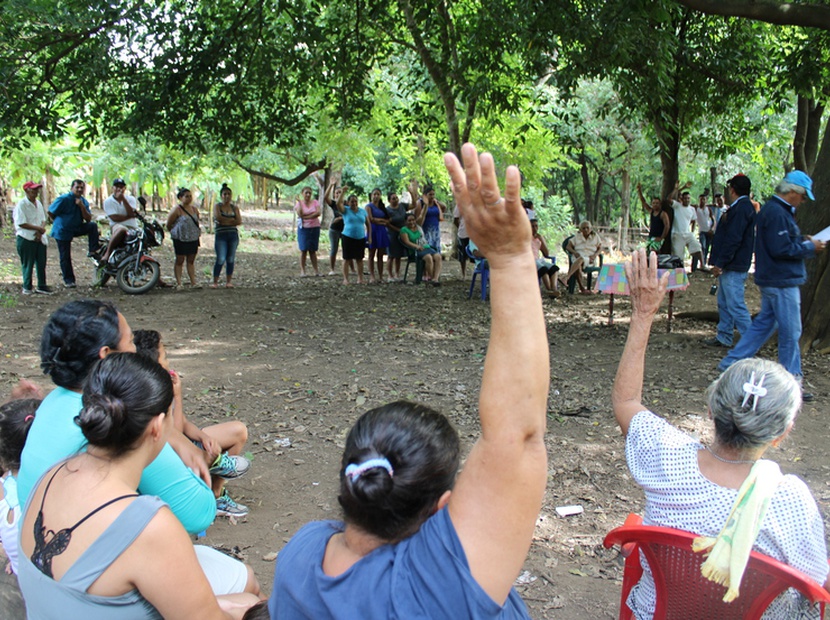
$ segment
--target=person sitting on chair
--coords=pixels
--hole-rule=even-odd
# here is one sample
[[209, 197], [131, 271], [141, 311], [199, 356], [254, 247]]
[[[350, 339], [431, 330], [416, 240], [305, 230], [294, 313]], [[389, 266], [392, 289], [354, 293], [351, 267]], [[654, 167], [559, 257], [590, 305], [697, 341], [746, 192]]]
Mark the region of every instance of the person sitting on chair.
[[578, 233], [572, 237], [567, 246], [567, 250], [572, 257], [572, 263], [568, 272], [564, 279], [566, 284], [575, 275], [581, 293], [585, 294], [593, 292], [585, 285], [584, 268], [594, 265], [597, 258], [601, 252], [601, 241], [598, 235], [592, 230], [591, 223], [586, 220], [580, 223]]
[[[776, 463], [761, 459], [768, 449], [779, 445], [790, 431], [801, 404], [801, 390], [792, 375], [776, 362], [752, 358], [736, 363], [711, 384], [707, 392], [707, 404], [714, 428], [714, 440], [704, 445], [648, 410], [643, 403], [642, 390], [646, 348], [652, 323], [666, 290], [667, 273], [658, 281], [656, 256], [639, 249], [625, 266], [631, 294], [632, 314], [627, 341], [620, 361], [612, 392], [613, 411], [626, 441], [626, 457], [633, 479], [645, 490], [644, 524], [687, 530], [705, 538], [698, 538], [704, 551], [714, 542], [714, 547], [703, 567], [715, 568], [721, 561], [727, 567], [724, 572], [736, 597], [741, 575], [730, 572], [726, 541], [740, 528], [758, 526], [752, 549], [787, 564], [827, 587], [828, 563], [822, 515], [807, 485], [794, 475], [782, 475]], [[657, 595], [650, 570], [644, 563], [642, 579], [632, 590], [627, 603], [639, 620], [652, 619]], [[804, 602], [792, 589], [779, 596], [768, 609], [764, 618], [802, 618], [795, 610]], [[735, 564], [737, 547], [731, 549], [731, 562]], [[753, 515], [748, 506], [762, 507]], [[750, 554], [747, 548], [743, 568]]]
[[409, 213], [406, 218], [406, 225], [400, 230], [399, 239], [403, 245], [411, 251], [415, 252], [418, 258], [424, 261], [424, 279], [432, 282], [434, 286], [440, 286], [439, 282], [442, 266], [442, 257], [438, 249], [431, 247], [426, 241], [426, 237], [416, 223], [415, 214]]
[[105, 251], [100, 260], [100, 264], [105, 264], [114, 250], [123, 244], [129, 232], [138, 230], [138, 221], [135, 216], [136, 212], [136, 197], [125, 195], [126, 183], [122, 178], [117, 178], [113, 181], [112, 194], [103, 202], [103, 208], [109, 219], [111, 232], [110, 239]]
[[558, 288], [558, 280], [555, 275], [559, 271], [559, 267], [552, 261], [548, 259], [549, 251], [544, 238], [538, 230], [538, 221], [535, 219], [530, 219], [532, 234], [531, 244], [533, 249], [537, 270], [537, 274], [545, 287], [549, 296], [556, 298], [561, 297]]

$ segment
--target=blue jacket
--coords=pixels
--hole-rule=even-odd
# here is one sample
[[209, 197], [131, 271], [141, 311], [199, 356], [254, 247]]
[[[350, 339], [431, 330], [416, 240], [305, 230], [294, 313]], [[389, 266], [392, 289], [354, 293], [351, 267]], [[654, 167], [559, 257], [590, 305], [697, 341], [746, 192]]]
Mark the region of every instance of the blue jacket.
[[799, 286], [806, 281], [806, 271], [803, 258], [815, 256], [815, 248], [812, 242], [803, 238], [795, 221], [793, 208], [778, 196], [773, 196], [762, 208], [757, 218], [757, 240], [755, 252], [756, 267], [755, 274], [756, 285], [779, 288]]
[[725, 271], [748, 272], [751, 264], [755, 237], [756, 212], [748, 196], [742, 196], [731, 206], [725, 211], [718, 222], [713, 239], [709, 263]]

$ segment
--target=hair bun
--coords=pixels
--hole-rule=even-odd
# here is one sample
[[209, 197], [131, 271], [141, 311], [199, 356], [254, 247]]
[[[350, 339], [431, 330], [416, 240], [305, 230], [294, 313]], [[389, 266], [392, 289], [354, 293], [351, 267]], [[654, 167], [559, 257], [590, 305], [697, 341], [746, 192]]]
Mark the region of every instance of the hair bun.
[[105, 394], [89, 394], [84, 396], [84, 407], [76, 418], [77, 423], [90, 444], [95, 445], [108, 444], [113, 435], [120, 433], [126, 417], [126, 407], [121, 399]]

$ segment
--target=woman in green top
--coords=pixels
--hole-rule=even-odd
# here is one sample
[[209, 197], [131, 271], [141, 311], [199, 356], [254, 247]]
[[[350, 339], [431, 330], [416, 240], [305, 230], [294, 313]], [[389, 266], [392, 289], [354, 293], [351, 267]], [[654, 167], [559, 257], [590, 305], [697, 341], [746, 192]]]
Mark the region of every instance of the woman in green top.
[[432, 281], [434, 286], [441, 286], [439, 281], [442, 265], [442, 257], [439, 251], [427, 244], [423, 233], [416, 224], [416, 220], [414, 214], [408, 214], [406, 220], [406, 225], [400, 230], [399, 237], [401, 243], [411, 251], [415, 252], [418, 258], [424, 260], [424, 281]]

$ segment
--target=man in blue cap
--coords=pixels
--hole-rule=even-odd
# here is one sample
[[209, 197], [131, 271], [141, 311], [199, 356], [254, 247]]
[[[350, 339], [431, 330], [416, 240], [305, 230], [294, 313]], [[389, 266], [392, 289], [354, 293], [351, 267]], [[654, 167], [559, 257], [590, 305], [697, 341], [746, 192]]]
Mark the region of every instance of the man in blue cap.
[[[778, 329], [778, 361], [801, 383], [802, 376], [799, 340], [801, 334], [800, 287], [806, 280], [805, 258], [811, 258], [824, 249], [824, 242], [802, 235], [795, 221], [795, 211], [806, 198], [814, 200], [812, 179], [803, 171], [794, 171], [787, 174], [775, 189], [775, 194], [762, 208], [757, 217], [755, 252], [755, 281], [761, 291], [761, 310], [739, 342], [718, 365], [719, 370], [725, 370], [736, 361], [753, 356]], [[812, 394], [804, 392], [803, 401], [813, 400]]]

